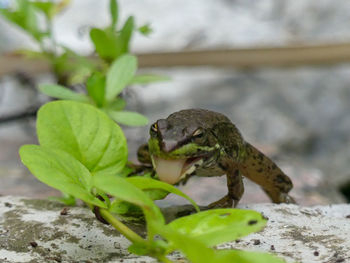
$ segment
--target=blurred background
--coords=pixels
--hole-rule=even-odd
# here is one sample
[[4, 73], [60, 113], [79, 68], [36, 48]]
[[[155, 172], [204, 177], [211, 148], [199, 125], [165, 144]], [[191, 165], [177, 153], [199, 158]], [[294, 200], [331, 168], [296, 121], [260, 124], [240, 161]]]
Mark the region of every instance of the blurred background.
[[[140, 72], [149, 72], [169, 76], [171, 81], [145, 85], [136, 85], [128, 87], [123, 94], [129, 109], [142, 113], [149, 118], [150, 123], [175, 111], [187, 108], [204, 108], [224, 113], [234, 122], [247, 140], [269, 156], [292, 178], [295, 186], [291, 193], [301, 205], [329, 204], [349, 201], [350, 177], [349, 173], [350, 149], [350, 2], [342, 0], [295, 0], [291, 1], [265, 0], [257, 1], [235, 0], [186, 0], [170, 1], [143, 0], [139, 1], [119, 0], [121, 19], [133, 14], [137, 25], [149, 23], [153, 31], [148, 37], [136, 33], [132, 39], [131, 52], [140, 56]], [[36, 142], [35, 127], [35, 110], [49, 99], [45, 96], [34, 89], [38, 83], [55, 83], [56, 79], [45, 64], [32, 62], [14, 55], [14, 51], [25, 48], [38, 49], [37, 44], [19, 28], [0, 16], [0, 195], [20, 195], [40, 198], [59, 194], [36, 180], [19, 161], [18, 150], [21, 145]], [[92, 55], [93, 47], [89, 38], [89, 28], [94, 27], [104, 27], [109, 23], [108, 0], [74, 0], [54, 19], [53, 30], [56, 40], [82, 55]], [[226, 180], [223, 176], [219, 178], [192, 178], [182, 189], [202, 205], [211, 202], [227, 194]], [[128, 139], [131, 160], [136, 160], [136, 148], [148, 138], [148, 126], [135, 128], [123, 127]], [[269, 201], [259, 187], [245, 179], [246, 188], [242, 203], [265, 202]], [[182, 201], [173, 197], [165, 199], [164, 204], [177, 203]], [[12, 1], [0, 0], [0, 9], [11, 5]]]

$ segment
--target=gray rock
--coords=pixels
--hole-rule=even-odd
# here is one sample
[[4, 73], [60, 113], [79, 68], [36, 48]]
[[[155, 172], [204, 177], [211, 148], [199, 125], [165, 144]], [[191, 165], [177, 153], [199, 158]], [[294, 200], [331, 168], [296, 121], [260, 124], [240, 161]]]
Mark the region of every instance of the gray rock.
[[[27, 199], [21, 197], [5, 196], [0, 198], [0, 261], [5, 263], [26, 262], [156, 262], [150, 257], [138, 257], [129, 253], [126, 249], [131, 243], [111, 227], [98, 222], [87, 208], [79, 207], [70, 207], [67, 211], [63, 211], [64, 206], [52, 201]], [[253, 209], [263, 213], [269, 219], [266, 227], [263, 231], [251, 235], [245, 238], [219, 246], [219, 248], [234, 248], [248, 250], [272, 252], [290, 262], [294, 261], [311, 263], [316, 262], [347, 262], [350, 258], [350, 240], [348, 239], [350, 226], [350, 205], [343, 205], [304, 207], [293, 205], [254, 204], [241, 206], [244, 209]], [[135, 223], [129, 226], [142, 235], [143, 225]], [[175, 259], [181, 257], [179, 254], [173, 254], [170, 259]], [[167, 210], [166, 214], [174, 213], [174, 208]]]

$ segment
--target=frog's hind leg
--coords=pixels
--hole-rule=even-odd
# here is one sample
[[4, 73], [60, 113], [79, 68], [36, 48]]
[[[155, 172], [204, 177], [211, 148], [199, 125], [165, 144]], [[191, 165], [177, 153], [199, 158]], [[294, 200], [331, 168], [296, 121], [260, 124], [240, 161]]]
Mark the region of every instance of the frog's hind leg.
[[221, 208], [226, 207], [224, 208], [231, 207], [236, 207], [242, 196], [244, 191], [244, 187], [241, 172], [237, 169], [236, 168], [233, 172], [229, 172], [227, 175], [227, 180], [228, 194], [219, 200], [210, 204], [208, 207], [211, 208]]
[[295, 203], [294, 199], [288, 195], [293, 186], [292, 182], [288, 176], [271, 160], [253, 146], [246, 142], [246, 155], [240, 166], [243, 175], [261, 186], [265, 192], [270, 198], [274, 203]]

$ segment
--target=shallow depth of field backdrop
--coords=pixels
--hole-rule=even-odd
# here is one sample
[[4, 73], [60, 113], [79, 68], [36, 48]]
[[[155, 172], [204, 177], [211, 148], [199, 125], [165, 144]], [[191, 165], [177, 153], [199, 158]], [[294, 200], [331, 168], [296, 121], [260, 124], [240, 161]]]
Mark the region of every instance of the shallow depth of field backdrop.
[[[233, 62], [224, 67], [216, 65], [186, 66], [188, 60], [184, 60], [175, 67], [168, 67], [169, 61], [166, 54], [156, 67], [144, 68], [140, 70], [169, 76], [172, 81], [143, 86], [131, 86], [123, 94], [128, 103], [128, 109], [138, 111], [146, 115], [152, 122], [175, 111], [186, 108], [206, 108], [224, 113], [236, 124], [245, 138], [275, 160], [292, 179], [295, 187], [291, 192], [298, 202], [305, 205], [346, 202], [346, 198], [339, 189], [350, 183], [349, 167], [350, 152], [350, 66], [345, 55], [325, 62], [323, 57], [337, 52], [334, 47], [339, 44], [344, 48], [350, 41], [350, 2], [330, 0], [315, 1], [311, 0], [286, 1], [270, 0], [255, 1], [229, 0], [212, 1], [208, 0], [175, 1], [167, 0], [160, 1], [150, 0], [135, 1], [121, 0], [121, 18], [133, 14], [138, 25], [150, 22], [153, 32], [149, 37], [135, 35], [132, 41], [132, 53], [141, 54], [162, 52], [203, 51], [200, 56], [209, 59], [206, 50], [237, 49], [237, 56], [247, 48], [272, 50], [270, 58], [278, 57], [278, 48], [289, 46], [323, 46], [311, 65], [306, 56], [303, 62], [303, 55], [292, 50], [292, 56], [302, 56], [298, 65], [289, 65], [282, 56], [280, 65], [268, 66], [255, 57], [242, 56], [243, 61], [249, 61], [250, 67], [239, 67]], [[47, 101], [47, 97], [34, 91], [31, 84], [55, 81], [48, 72], [27, 75], [21, 72], [4, 73], [9, 64], [5, 56], [20, 48], [35, 48], [35, 44], [23, 32], [0, 17], [0, 194], [42, 197], [59, 194], [36, 180], [19, 161], [18, 148], [24, 143], [35, 143], [35, 119], [31, 117], [7, 121], [9, 117], [19, 115]], [[80, 53], [90, 55], [92, 50], [87, 29], [93, 26], [105, 26], [108, 22], [108, 1], [82, 0], [73, 0], [68, 8], [55, 19], [54, 30], [56, 39]], [[193, 178], [182, 189], [202, 205], [220, 198], [226, 191], [225, 177], [215, 178]], [[147, 140], [149, 126], [137, 128], [125, 127], [130, 149], [130, 159], [135, 160], [137, 146]], [[246, 182], [247, 187], [242, 202], [268, 202], [267, 196], [253, 184]], [[179, 203], [181, 199], [167, 198], [163, 203]], [[11, 0], [0, 0], [0, 8], [7, 6]]]

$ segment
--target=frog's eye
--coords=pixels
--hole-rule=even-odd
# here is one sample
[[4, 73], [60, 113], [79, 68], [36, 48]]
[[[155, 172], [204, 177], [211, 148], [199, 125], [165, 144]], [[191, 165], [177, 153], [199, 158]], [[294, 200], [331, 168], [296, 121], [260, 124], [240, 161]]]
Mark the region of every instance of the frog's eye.
[[204, 133], [204, 131], [200, 128], [196, 130], [195, 131], [192, 135], [192, 137], [199, 138], [203, 137]]
[[158, 131], [158, 127], [157, 123], [154, 123], [151, 127], [151, 131], [156, 132]]

